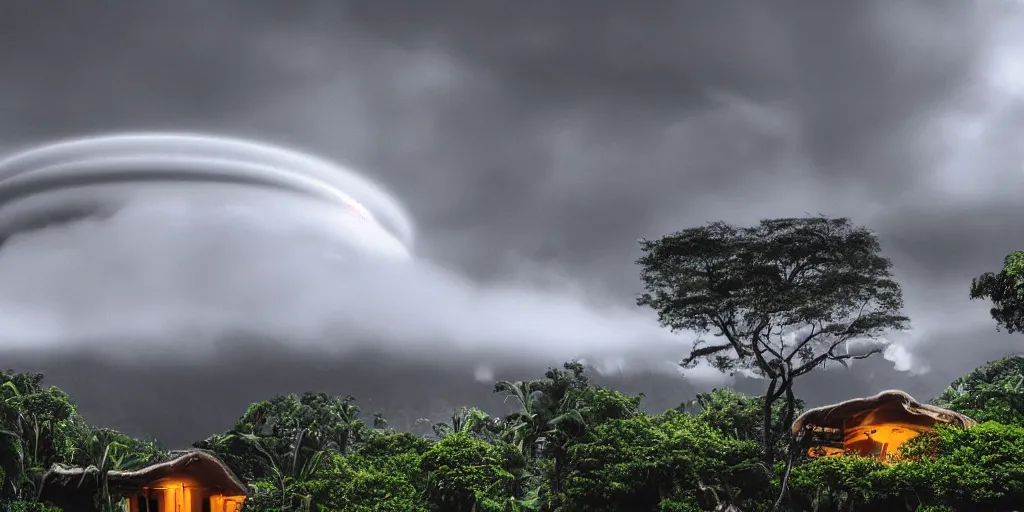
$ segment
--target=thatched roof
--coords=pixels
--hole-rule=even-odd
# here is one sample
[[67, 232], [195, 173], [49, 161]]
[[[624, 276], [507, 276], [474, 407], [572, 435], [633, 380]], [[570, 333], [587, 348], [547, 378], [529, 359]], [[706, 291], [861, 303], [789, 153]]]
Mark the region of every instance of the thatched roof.
[[870, 397], [853, 399], [832, 405], [814, 408], [806, 411], [793, 422], [792, 431], [798, 433], [809, 425], [834, 428], [842, 427], [844, 419], [863, 418], [874, 412], [885, 411], [918, 420], [919, 422], [931, 425], [938, 423], [952, 424], [964, 428], [976, 425], [976, 421], [962, 414], [936, 406], [920, 403], [908, 394], [899, 390], [889, 390]]
[[[211, 452], [204, 450], [189, 450], [187, 451], [171, 452], [171, 459], [132, 471], [112, 470], [107, 473], [108, 480], [113, 487], [140, 487], [163, 478], [186, 474], [195, 478], [207, 486], [220, 488], [225, 495], [238, 496], [248, 496], [247, 488], [223, 462]], [[84, 475], [94, 475], [100, 471], [95, 467], [90, 466], [86, 468], [72, 467], [57, 464], [50, 468], [44, 475], [42, 480], [44, 489], [48, 484], [60, 486], [77, 486]]]

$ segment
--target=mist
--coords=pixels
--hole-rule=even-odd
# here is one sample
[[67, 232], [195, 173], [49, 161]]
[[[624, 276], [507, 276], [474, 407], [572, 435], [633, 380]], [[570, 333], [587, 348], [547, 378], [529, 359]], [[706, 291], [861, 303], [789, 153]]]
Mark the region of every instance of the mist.
[[[168, 201], [161, 208], [125, 209], [107, 219], [82, 221], [11, 238], [0, 259], [0, 307], [9, 313], [0, 323], [4, 339], [51, 350], [78, 343], [127, 355], [173, 347], [173, 353], [199, 356], [226, 333], [249, 330], [281, 340], [293, 349], [344, 352], [360, 349], [358, 340], [373, 339], [373, 348], [410, 354], [435, 362], [479, 358], [481, 363], [516, 360], [546, 363], [575, 357], [626, 358], [647, 361], [676, 359], [685, 345], [679, 337], [667, 335], [649, 316], [625, 307], [600, 306], [575, 293], [539, 289], [514, 283], [483, 287], [428, 262], [372, 258], [297, 230], [267, 228], [260, 216], [233, 216], [213, 209], [203, 210]], [[195, 345], [179, 351], [183, 339]], [[124, 339], [126, 344], [98, 341]]]
[[[414, 231], [397, 200], [338, 165], [332, 176], [327, 164], [313, 157], [264, 159], [270, 146], [254, 144], [251, 156], [240, 143], [224, 143], [227, 150], [217, 153], [209, 137], [168, 135], [114, 136], [78, 140], [33, 150], [0, 163], [1, 226], [7, 239], [0, 257], [0, 336], [6, 350], [27, 351], [92, 351], [125, 363], [144, 358], [197, 363], [224, 349], [224, 339], [271, 339], [290, 350], [336, 357], [372, 350], [439, 366], [473, 367], [479, 381], [491, 379], [496, 365], [546, 366], [569, 360], [584, 360], [601, 373], [653, 372], [680, 375], [676, 362], [693, 340], [660, 328], [651, 312], [590, 296], [567, 280], [549, 288], [524, 282], [480, 284], [408, 253], [393, 250], [395, 239], [377, 216], [386, 218], [409, 245]], [[724, 377], [704, 366], [687, 377], [718, 382]], [[301, 162], [320, 161], [317, 175]], [[342, 184], [365, 183], [347, 190], [336, 186]], [[346, 215], [355, 207], [362, 215]]]

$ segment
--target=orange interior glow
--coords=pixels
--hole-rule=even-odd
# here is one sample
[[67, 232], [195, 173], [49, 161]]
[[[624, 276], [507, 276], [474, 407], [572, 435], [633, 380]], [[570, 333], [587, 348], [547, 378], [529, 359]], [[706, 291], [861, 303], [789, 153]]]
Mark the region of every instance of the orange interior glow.
[[842, 448], [831, 446], [813, 446], [808, 450], [808, 454], [813, 457], [824, 457], [841, 455], [845, 453], [854, 453], [862, 456], [873, 457], [886, 461], [898, 456], [900, 446], [907, 441], [918, 436], [930, 428], [923, 425], [905, 422], [882, 422], [874, 423], [866, 422], [844, 429]]
[[868, 398], [850, 400], [834, 405], [815, 408], [804, 412], [794, 423], [793, 430], [811, 457], [824, 457], [850, 454], [876, 458], [886, 463], [896, 461], [900, 454], [900, 448], [908, 441], [933, 430], [938, 423], [951, 424], [967, 428], [976, 424], [974, 420], [961, 414], [934, 406], [919, 403], [903, 391], [889, 390]]
[[[145, 488], [149, 496], [157, 501], [157, 509], [148, 512], [199, 512], [202, 508], [202, 501], [210, 499], [210, 512], [240, 512], [245, 496], [226, 496], [200, 487], [197, 481], [185, 478], [169, 478], [160, 480]], [[130, 497], [128, 501], [128, 512], [147, 512], [140, 510], [135, 497]]]
[[863, 425], [846, 430], [844, 444], [847, 449], [866, 456], [875, 456], [881, 458], [885, 458], [897, 456], [899, 447], [905, 442], [921, 434], [922, 426], [897, 422], [892, 423], [881, 423], [873, 425]]

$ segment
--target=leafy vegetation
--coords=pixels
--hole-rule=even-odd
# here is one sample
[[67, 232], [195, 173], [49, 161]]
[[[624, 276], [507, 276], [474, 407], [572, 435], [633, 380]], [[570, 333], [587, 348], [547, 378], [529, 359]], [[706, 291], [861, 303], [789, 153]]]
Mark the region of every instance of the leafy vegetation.
[[987, 272], [972, 280], [970, 291], [970, 299], [988, 299], [993, 304], [990, 313], [998, 328], [1011, 333], [1024, 331], [1024, 251], [1015, 251], [1005, 258], [1003, 268], [997, 272]]
[[1012, 355], [987, 364], [957, 379], [941, 394], [932, 402], [937, 405], [961, 412], [978, 421], [994, 421], [1006, 424], [1024, 424], [1024, 356]]
[[[907, 326], [899, 312], [902, 297], [872, 234], [841, 219], [810, 218], [769, 220], [748, 229], [718, 223], [644, 243], [644, 280], [649, 292], [639, 301], [656, 309], [667, 327], [713, 333], [726, 341], [716, 345], [698, 344], [684, 363], [706, 358], [723, 371], [750, 370], [769, 381], [767, 394], [749, 397], [727, 388], [701, 394], [660, 415], [641, 412], [641, 398], [593, 385], [583, 365], [572, 361], [533, 379], [495, 382], [494, 392], [505, 397], [510, 410], [499, 418], [473, 407], [460, 408], [425, 437], [391, 429], [380, 414], [365, 419], [354, 397], [312, 393], [278, 396], [249, 406], [232, 427], [194, 444], [215, 453], [252, 489], [245, 506], [249, 511], [396, 512], [539, 512], [854, 511], [1011, 511], [1024, 503], [1024, 401], [1020, 382], [1024, 358], [1012, 356], [984, 366], [956, 380], [934, 402], [984, 422], [969, 429], [942, 428], [905, 443], [895, 464], [856, 456], [811, 459], [790, 447], [789, 426], [805, 405], [796, 395], [794, 379], [831, 361], [841, 362], [875, 353], [837, 350], [847, 342]], [[93, 468], [96, 510], [117, 510], [118, 498], [104, 482], [108, 471], [149, 465], [169, 456], [157, 443], [86, 424], [65, 392], [42, 384], [41, 374], [0, 373], [0, 511], [50, 512], [38, 499], [43, 472], [55, 463]]]
[[[231, 428], [194, 444], [217, 453], [253, 489], [245, 508], [255, 511], [450, 512], [489, 511], [588, 511], [603, 512], [727, 510], [730, 505], [745, 511], [771, 511], [780, 489], [785, 464], [765, 465], [760, 430], [763, 396], [748, 397], [727, 388], [703, 394], [676, 409], [653, 415], [639, 411], [641, 398], [591, 385], [581, 364], [569, 363], [535, 380], [497, 383], [496, 390], [516, 399], [514, 412], [499, 419], [473, 408], [457, 410], [450, 420], [435, 424], [435, 434], [427, 437], [366, 424], [353, 398], [313, 393], [280, 396], [252, 405]], [[992, 391], [982, 385], [968, 387], [945, 405], [980, 418], [998, 418], [969, 429], [942, 428], [904, 444], [902, 459], [894, 465], [856, 456], [795, 460], [780, 511], [1012, 510], [1024, 500], [1024, 423], [1020, 414], [1008, 414], [1005, 401], [976, 399]], [[93, 465], [102, 470], [130, 468], [152, 463], [167, 455], [154, 443], [84, 424], [67, 395], [55, 388], [43, 388], [39, 374], [4, 373], [3, 431], [8, 441], [3, 452], [4, 510], [44, 512], [45, 505], [34, 502], [41, 471], [50, 463]], [[1009, 367], [1005, 359], [970, 372], [956, 382], [1000, 382], [992, 376]], [[118, 502], [99, 483], [97, 501], [98, 510], [116, 509]]]

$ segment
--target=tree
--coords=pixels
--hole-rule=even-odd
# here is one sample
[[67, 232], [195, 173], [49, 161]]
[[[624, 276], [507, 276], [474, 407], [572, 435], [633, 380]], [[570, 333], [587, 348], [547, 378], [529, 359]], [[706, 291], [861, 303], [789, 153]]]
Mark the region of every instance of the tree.
[[[259, 480], [278, 475], [271, 460], [290, 460], [289, 473], [296, 473], [315, 454], [329, 448], [343, 454], [347, 453], [354, 436], [366, 428], [359, 418], [359, 410], [351, 396], [342, 397], [312, 392], [301, 395], [282, 395], [251, 405], [230, 430], [193, 444], [198, 448], [211, 450], [218, 454], [232, 470], [247, 480]], [[272, 459], [268, 459], [264, 451], [271, 453]]]
[[[702, 335], [682, 364], [689, 368], [703, 358], [722, 371], [750, 370], [769, 381], [762, 412], [763, 444], [766, 462], [773, 462], [775, 441], [772, 427], [772, 405], [783, 399], [782, 424], [789, 426], [795, 413], [794, 379], [832, 361], [845, 366], [850, 359], [862, 359], [883, 351], [880, 345], [857, 352], [849, 351], [849, 341], [876, 340], [888, 331], [907, 329], [910, 320], [901, 314], [903, 304], [901, 287], [891, 278], [891, 262], [882, 256], [876, 235], [841, 218], [811, 217], [765, 220], [752, 227], [736, 227], [720, 221], [684, 230], [653, 241], [641, 240], [644, 255], [638, 259], [646, 292], [638, 297], [637, 304], [655, 309], [661, 324], [675, 331], [690, 330]], [[710, 332], [716, 338], [712, 343], [702, 337]]]
[[526, 456], [539, 456], [548, 452], [555, 437], [561, 439], [579, 432], [584, 424], [579, 396], [579, 392], [589, 389], [590, 384], [583, 365], [577, 361], [563, 364], [564, 370], [550, 367], [545, 374], [546, 379], [523, 381], [497, 381], [493, 392], [505, 394], [506, 402], [511, 398], [516, 408], [504, 418], [506, 440], [520, 447]]
[[470, 512], [481, 509], [486, 503], [500, 502], [509, 497], [514, 476], [505, 469], [501, 451], [492, 445], [474, 438], [462, 431], [447, 436], [436, 443], [422, 456], [421, 470], [428, 475], [427, 481], [426, 496], [433, 509], [454, 512]]
[[391, 512], [396, 511], [427, 512], [427, 502], [421, 489], [417, 488], [420, 457], [414, 454], [397, 454], [381, 459], [371, 460], [354, 454], [345, 456], [335, 453], [324, 470], [314, 479], [302, 485], [316, 503], [318, 510], [356, 512]]
[[448, 422], [437, 422], [432, 427], [434, 434], [439, 439], [458, 432], [464, 432], [480, 439], [489, 441], [493, 440], [500, 431], [500, 424], [485, 412], [473, 407], [459, 407], [453, 413]]
[[97, 509], [106, 512], [112, 512], [117, 510], [115, 497], [111, 492], [109, 486], [109, 472], [115, 470], [130, 470], [156, 462], [164, 453], [154, 444], [133, 439], [113, 429], [98, 428], [89, 430], [82, 440], [81, 450], [76, 453], [76, 458], [84, 469], [79, 485], [91, 476], [94, 480], [96, 492], [94, 498]]
[[306, 485], [316, 478], [325, 465], [328, 454], [327, 450], [317, 449], [309, 450], [304, 443], [308, 430], [303, 429], [295, 431], [285, 454], [275, 450], [273, 439], [268, 436], [260, 436], [253, 434], [228, 434], [251, 445], [262, 456], [269, 469], [267, 474], [258, 483], [267, 484], [265, 488], [272, 488], [277, 500], [276, 505], [285, 510], [300, 508], [307, 512], [311, 509], [312, 503], [309, 495], [304, 493]]
[[1004, 260], [1004, 266], [998, 273], [987, 272], [972, 280], [970, 291], [971, 300], [986, 299], [991, 300], [992, 306], [990, 314], [997, 324], [997, 329], [1004, 329], [1010, 333], [1024, 331], [1024, 251], [1017, 251], [1008, 255]]
[[[545, 379], [512, 382], [500, 381], [495, 384], [494, 391], [514, 400], [518, 409], [505, 417], [505, 440], [519, 447], [524, 456], [549, 458], [552, 462], [549, 481], [551, 494], [559, 493], [569, 444], [579, 439], [585, 434], [588, 427], [585, 417], [589, 412], [588, 400], [596, 389], [591, 385], [583, 364], [578, 362], [568, 362], [563, 365], [563, 369], [549, 368], [545, 373]], [[594, 402], [613, 411], [629, 407], [628, 401], [615, 404]]]
[[9, 371], [0, 375], [0, 484], [0, 498], [30, 497], [35, 495], [42, 473], [54, 463], [70, 461], [79, 449], [79, 445], [86, 428], [69, 396], [56, 387], [43, 388], [43, 375], [38, 373], [16, 373]]

